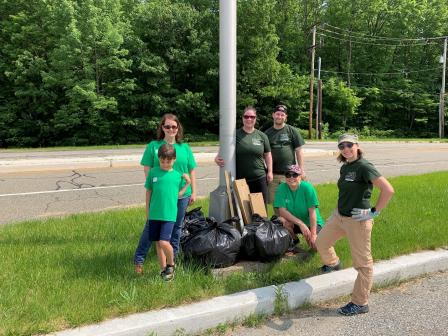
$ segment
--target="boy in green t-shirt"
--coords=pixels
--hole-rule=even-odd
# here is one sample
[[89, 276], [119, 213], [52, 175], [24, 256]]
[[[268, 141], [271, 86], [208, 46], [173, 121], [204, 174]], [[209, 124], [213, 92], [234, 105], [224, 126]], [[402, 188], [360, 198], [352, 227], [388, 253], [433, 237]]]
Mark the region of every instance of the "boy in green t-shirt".
[[[161, 277], [168, 282], [174, 278], [174, 257], [173, 248], [170, 242], [172, 232], [177, 215], [177, 199], [184, 194], [191, 182], [190, 177], [186, 174], [181, 174], [172, 168], [176, 157], [176, 152], [173, 146], [168, 144], [163, 144], [158, 151], [158, 156], [160, 167], [154, 167], [150, 171], [145, 184], [146, 192], [146, 209], [147, 221], [142, 235], [148, 235], [148, 241], [156, 241], [156, 248], [159, 261], [161, 268]], [[185, 181], [185, 185], [182, 188], [182, 177]]]

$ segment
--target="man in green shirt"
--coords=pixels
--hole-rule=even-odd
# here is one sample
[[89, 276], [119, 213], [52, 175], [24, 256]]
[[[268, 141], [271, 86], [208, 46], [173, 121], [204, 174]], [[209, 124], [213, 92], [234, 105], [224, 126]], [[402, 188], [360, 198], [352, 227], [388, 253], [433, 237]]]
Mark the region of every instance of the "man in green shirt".
[[303, 159], [303, 151], [302, 147], [305, 143], [302, 137], [295, 127], [286, 124], [288, 110], [285, 105], [277, 105], [272, 115], [273, 119], [273, 126], [264, 131], [269, 140], [272, 155], [273, 167], [273, 181], [268, 185], [269, 193], [268, 202], [273, 204], [276, 190], [281, 182], [285, 182], [284, 175], [286, 172], [288, 167], [293, 164], [298, 164], [302, 172], [302, 176], [305, 175]]

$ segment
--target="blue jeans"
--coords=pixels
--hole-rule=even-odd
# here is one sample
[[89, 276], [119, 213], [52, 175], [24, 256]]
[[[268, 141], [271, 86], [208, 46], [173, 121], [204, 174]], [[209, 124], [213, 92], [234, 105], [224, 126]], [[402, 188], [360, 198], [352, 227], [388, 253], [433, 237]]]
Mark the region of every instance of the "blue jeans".
[[[177, 208], [178, 208], [176, 222], [175, 222], [170, 242], [173, 248], [174, 255], [177, 256], [179, 249], [180, 241], [182, 230], [184, 217], [189, 203], [190, 196], [178, 199]], [[150, 241], [149, 236], [149, 221], [145, 222], [145, 226], [140, 238], [139, 243], [136, 249], [134, 259], [134, 264], [143, 264], [150, 248], [152, 242]]]

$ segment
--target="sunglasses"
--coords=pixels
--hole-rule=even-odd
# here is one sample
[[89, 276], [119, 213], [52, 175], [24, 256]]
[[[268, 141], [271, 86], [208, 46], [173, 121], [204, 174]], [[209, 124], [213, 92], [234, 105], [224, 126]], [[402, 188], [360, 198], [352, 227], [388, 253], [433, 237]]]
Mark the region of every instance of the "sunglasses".
[[339, 150], [344, 150], [344, 148], [348, 148], [350, 149], [352, 148], [354, 144], [349, 142], [350, 143], [342, 143], [338, 145]]
[[244, 115], [243, 118], [246, 119], [256, 119], [256, 116], [250, 115]]
[[296, 178], [301, 174], [291, 172], [287, 172], [286, 174], [285, 172], [285, 177], [288, 178], [292, 178], [290, 177]]
[[163, 128], [167, 130], [173, 129], [171, 130], [177, 130], [178, 128], [178, 126], [176, 125], [163, 125]]

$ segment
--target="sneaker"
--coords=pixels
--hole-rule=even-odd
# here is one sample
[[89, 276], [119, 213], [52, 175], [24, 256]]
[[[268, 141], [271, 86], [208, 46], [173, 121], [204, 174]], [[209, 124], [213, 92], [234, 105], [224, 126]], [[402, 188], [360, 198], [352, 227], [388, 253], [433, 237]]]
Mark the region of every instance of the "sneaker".
[[164, 271], [162, 271], [161, 275], [164, 281], [170, 281], [174, 279], [174, 266], [172, 265], [167, 265]]
[[348, 316], [360, 314], [363, 314], [369, 312], [369, 308], [368, 305], [358, 305], [351, 302], [348, 303], [348, 304], [342, 307], [337, 310], [338, 313], [343, 315]]
[[135, 273], [138, 275], [142, 275], [143, 273], [143, 265], [141, 264], [135, 264]]
[[291, 242], [287, 250], [287, 252], [295, 254], [295, 253], [299, 253], [297, 251], [299, 243], [300, 243], [299, 239], [297, 238], [298, 239], [291, 240]]
[[333, 266], [323, 265], [321, 268], [321, 273], [325, 274], [326, 273], [330, 273], [334, 271], [340, 270], [342, 267], [342, 262], [339, 260], [337, 264]]

